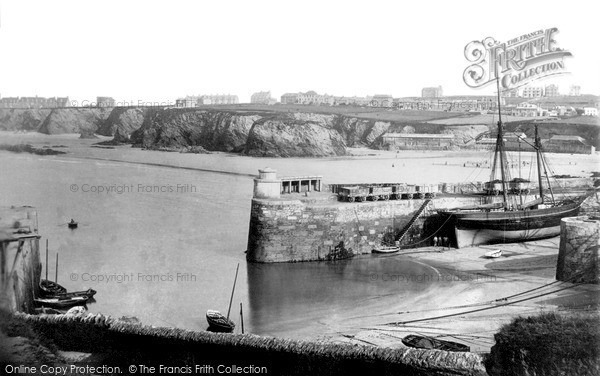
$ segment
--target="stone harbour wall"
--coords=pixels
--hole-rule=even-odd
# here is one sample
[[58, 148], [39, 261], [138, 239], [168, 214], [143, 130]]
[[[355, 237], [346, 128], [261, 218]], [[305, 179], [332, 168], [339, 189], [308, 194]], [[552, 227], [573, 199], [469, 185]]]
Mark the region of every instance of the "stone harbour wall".
[[[332, 260], [350, 257], [354, 255], [371, 253], [372, 249], [382, 244], [384, 238], [397, 238], [426, 201], [421, 199], [407, 200], [397, 200], [357, 203], [337, 202], [335, 195], [325, 195], [320, 199], [305, 200], [301, 199], [252, 199], [247, 256], [247, 260], [253, 262], [292, 262], [299, 261]], [[429, 201], [418, 220], [408, 230], [401, 242], [402, 246], [411, 247], [415, 245], [422, 246], [433, 244], [432, 233], [438, 231], [437, 236], [449, 230], [433, 220], [437, 210], [466, 205], [480, 204], [487, 200], [497, 200], [497, 197], [469, 196], [437, 198]]]
[[557, 280], [573, 282], [574, 283], [587, 283], [600, 284], [600, 265], [599, 261], [600, 233], [600, 217], [580, 216], [579, 217], [565, 218], [561, 220], [561, 234], [556, 276]]
[[37, 232], [37, 214], [34, 208], [28, 207], [19, 207], [17, 208], [0, 208], [0, 309], [11, 311], [33, 312], [33, 306], [34, 292], [38, 289], [41, 267], [39, 249], [39, 236]]

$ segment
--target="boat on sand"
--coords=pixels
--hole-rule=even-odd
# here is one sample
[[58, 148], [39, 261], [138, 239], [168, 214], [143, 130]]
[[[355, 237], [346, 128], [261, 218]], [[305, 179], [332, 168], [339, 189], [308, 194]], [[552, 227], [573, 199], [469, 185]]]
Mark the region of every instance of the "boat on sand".
[[423, 336], [413, 335], [408, 335], [402, 339], [402, 343], [407, 346], [416, 348], [427, 349], [433, 349], [449, 351], [460, 352], [470, 352], [470, 347], [466, 345], [460, 343], [442, 340], [436, 338]]

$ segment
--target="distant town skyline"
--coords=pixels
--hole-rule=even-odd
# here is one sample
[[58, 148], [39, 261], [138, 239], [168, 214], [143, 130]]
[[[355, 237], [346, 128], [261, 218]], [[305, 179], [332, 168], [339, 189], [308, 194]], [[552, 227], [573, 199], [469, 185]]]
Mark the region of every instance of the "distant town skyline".
[[58, 2], [4, 0], [1, 11], [0, 43], [7, 52], [0, 61], [0, 96], [5, 97], [23, 96], [64, 97], [80, 102], [93, 100], [98, 96], [111, 96], [117, 101], [141, 101], [172, 102], [187, 95], [238, 94], [240, 102], [247, 103], [254, 92], [269, 91], [279, 100], [284, 93], [313, 91], [336, 96], [365, 96], [383, 94], [397, 97], [420, 97], [422, 88], [442, 86], [444, 95], [489, 95], [494, 93], [494, 86], [477, 89], [466, 87], [462, 75], [468, 63], [464, 55], [465, 46], [472, 41], [492, 37], [502, 42], [539, 29], [557, 27], [556, 41], [558, 46], [572, 52], [573, 56], [565, 60], [567, 74], [532, 83], [541, 86], [557, 84], [561, 93], [568, 94], [570, 85], [579, 85], [581, 94], [600, 95], [600, 57], [589, 29], [596, 23], [596, 13], [585, 11], [589, 4], [579, 0], [567, 3], [556, 1], [504, 2], [500, 5], [471, 0], [458, 4], [437, 1], [425, 4], [398, 4], [389, 1], [361, 2], [307, 2], [292, 4], [270, 1], [190, 2], [137, 1], [119, 2], [109, 0], [99, 4], [69, 0]]

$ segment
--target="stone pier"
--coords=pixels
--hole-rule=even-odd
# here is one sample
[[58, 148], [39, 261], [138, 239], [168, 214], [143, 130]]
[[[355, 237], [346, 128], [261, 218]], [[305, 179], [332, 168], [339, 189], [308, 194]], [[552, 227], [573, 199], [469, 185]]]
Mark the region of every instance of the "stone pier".
[[12, 207], [10, 208], [0, 208], [0, 308], [7, 311], [20, 311], [32, 313], [34, 309], [33, 304], [34, 293], [39, 283], [41, 267], [39, 253], [39, 237], [37, 223], [37, 213], [33, 207]]
[[600, 241], [600, 217], [580, 216], [578, 217], [565, 218], [561, 220], [561, 235], [559, 253], [557, 265], [556, 279], [562, 281], [567, 281], [575, 283], [587, 283], [600, 284], [600, 264], [598, 261]]

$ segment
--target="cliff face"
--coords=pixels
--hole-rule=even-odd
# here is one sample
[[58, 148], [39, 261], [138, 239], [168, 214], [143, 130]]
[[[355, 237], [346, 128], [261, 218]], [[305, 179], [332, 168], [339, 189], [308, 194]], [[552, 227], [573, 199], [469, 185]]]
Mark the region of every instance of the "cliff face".
[[257, 121], [252, 128], [244, 149], [244, 154], [252, 156], [271, 157], [337, 156], [346, 154], [346, 145], [342, 136], [336, 130], [332, 129], [326, 120], [317, 116], [313, 117], [300, 117], [308, 120], [299, 120], [297, 114], [289, 116], [279, 116], [274, 118]]
[[336, 116], [332, 123], [332, 127], [342, 135], [347, 145], [351, 147], [360, 146], [367, 146], [372, 147], [378, 138], [390, 128], [391, 124], [390, 122], [378, 121], [354, 118], [352, 117]]
[[52, 109], [37, 131], [41, 133], [50, 134], [74, 133], [91, 132], [95, 132], [102, 123], [106, 120], [112, 109], [100, 108], [60, 108], [58, 109]]
[[248, 135], [253, 123], [261, 117], [255, 114], [245, 114], [238, 112], [232, 112], [205, 110], [159, 109], [148, 112], [141, 127], [131, 135], [131, 141], [137, 146], [156, 149], [167, 148], [184, 148], [194, 146], [201, 146], [207, 150], [232, 152], [241, 150], [246, 142]]
[[51, 111], [50, 109], [0, 109], [0, 130], [15, 131], [21, 130], [28, 131], [37, 131], [45, 119]]
[[145, 117], [148, 112], [148, 108], [120, 107], [115, 107], [107, 118], [98, 129], [96, 133], [106, 136], [114, 136], [117, 130], [118, 130], [121, 135], [129, 135], [142, 126]]

